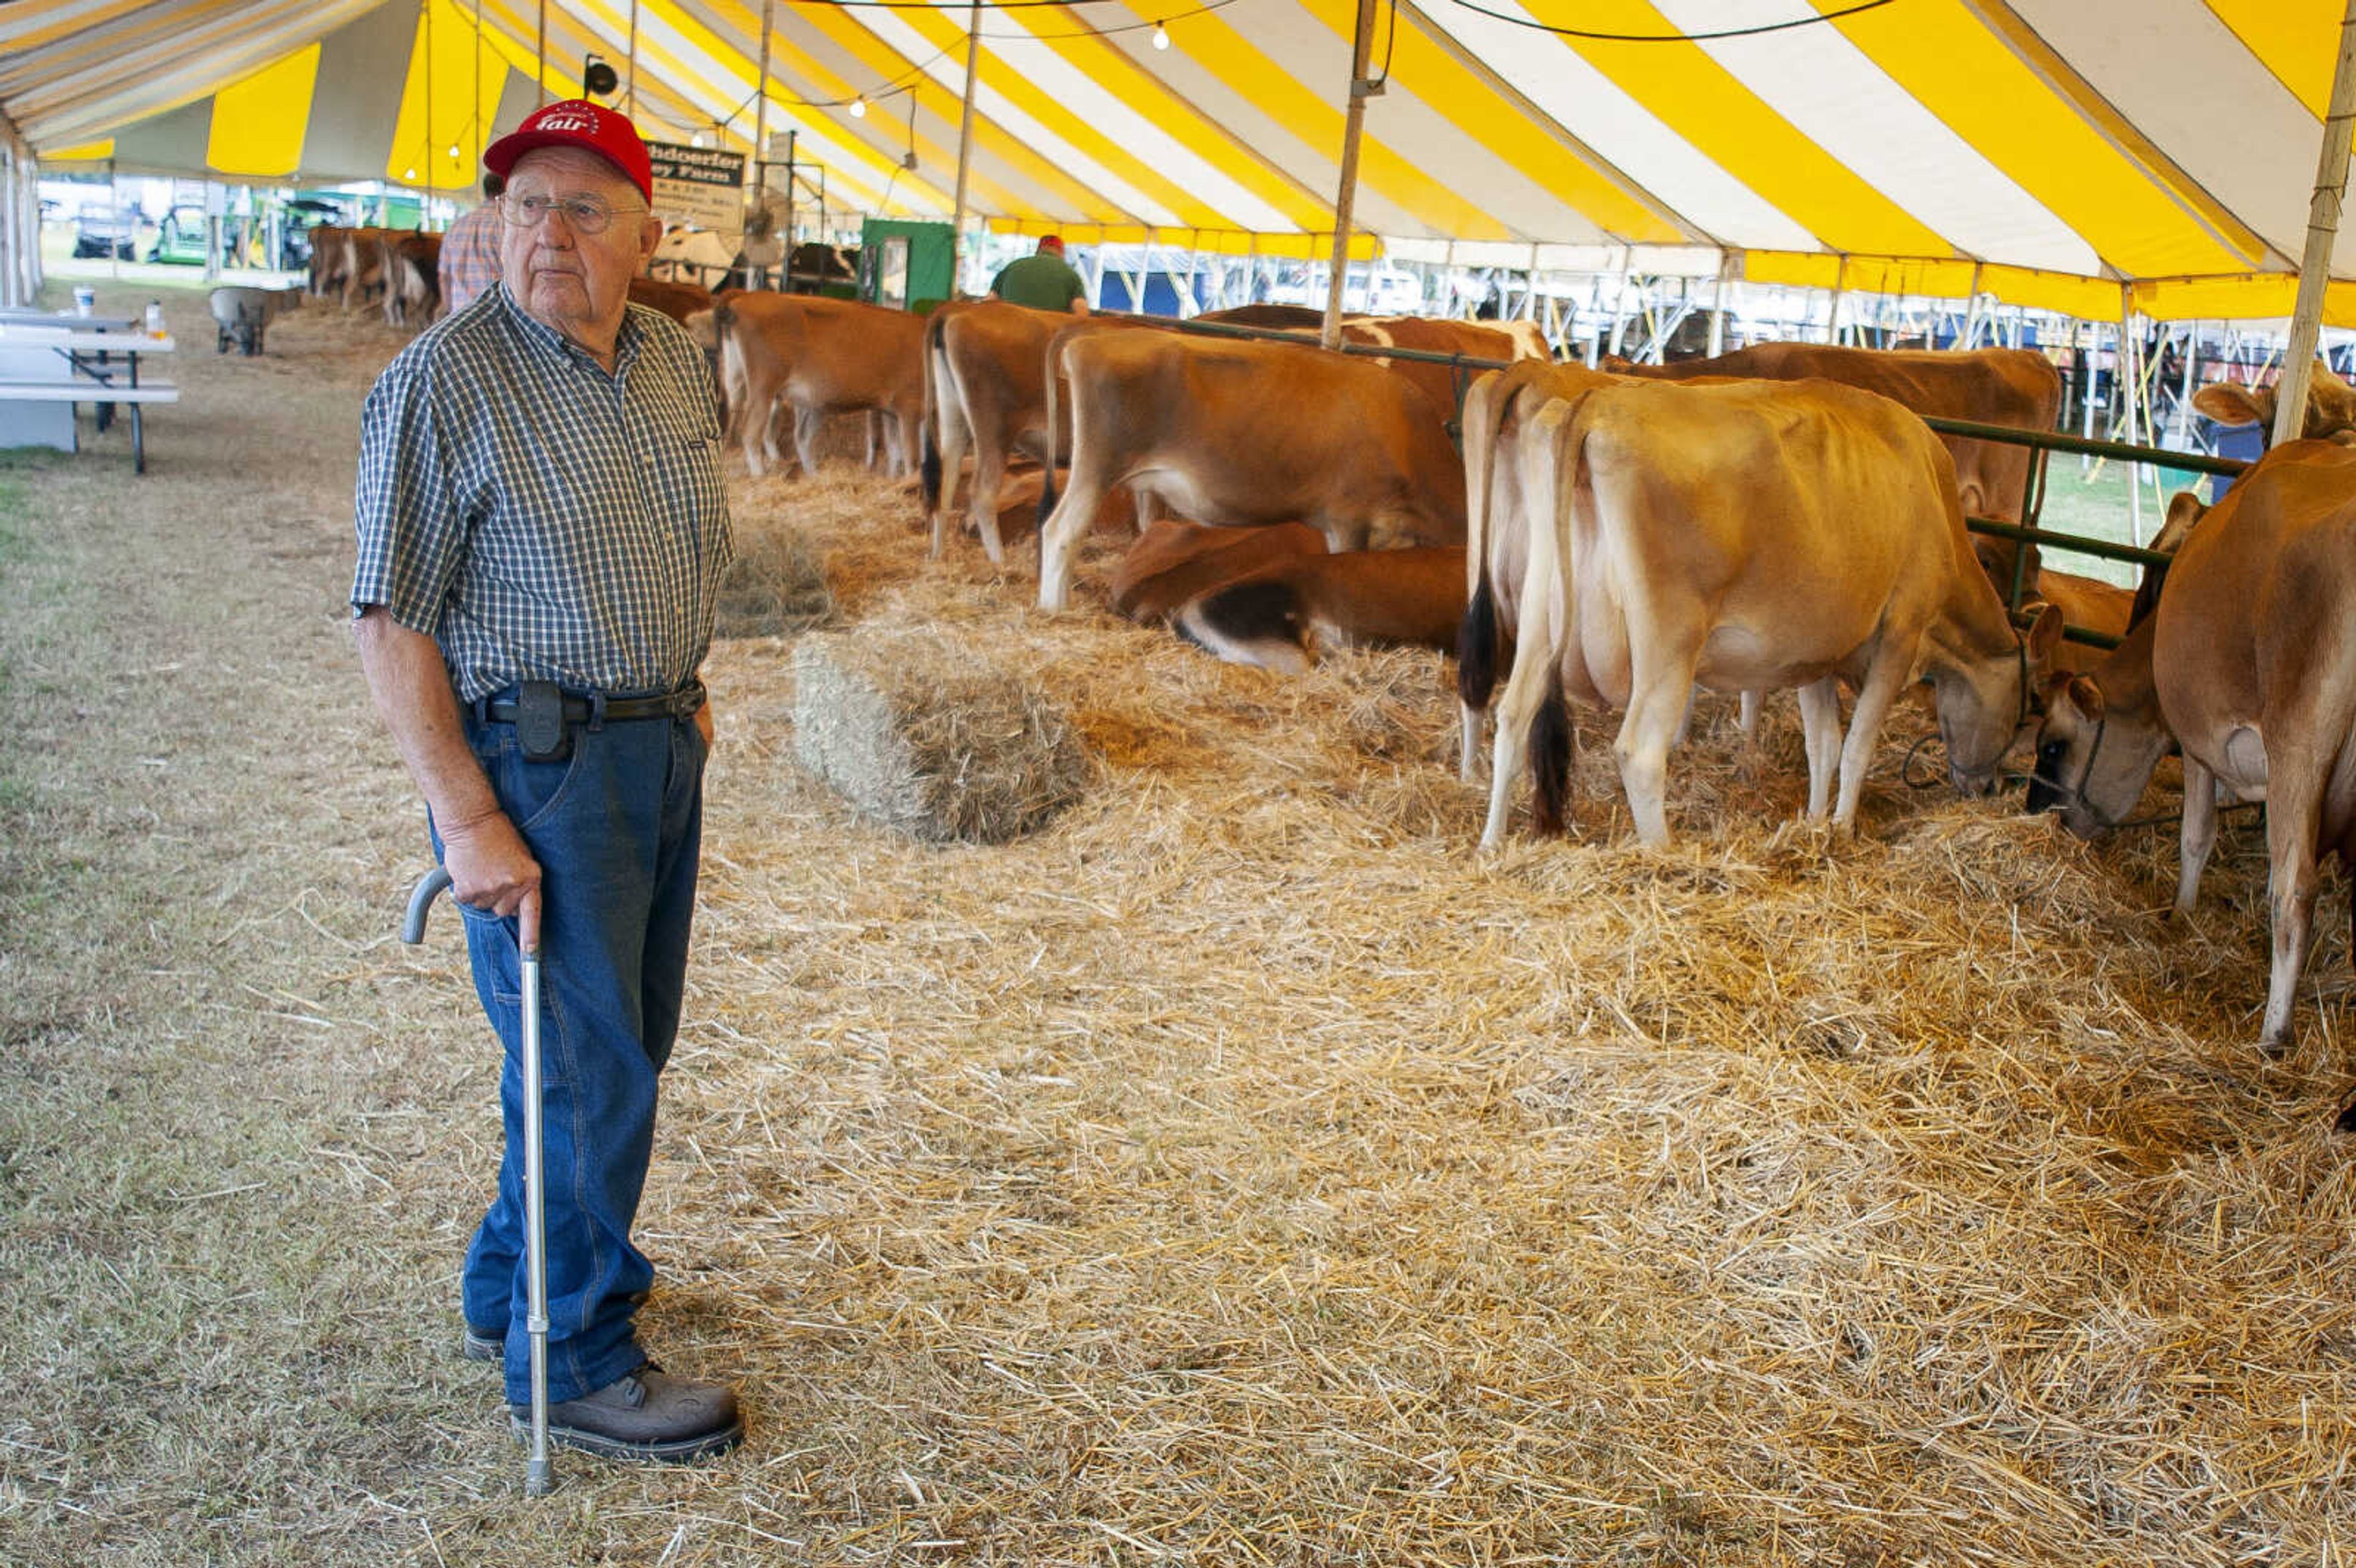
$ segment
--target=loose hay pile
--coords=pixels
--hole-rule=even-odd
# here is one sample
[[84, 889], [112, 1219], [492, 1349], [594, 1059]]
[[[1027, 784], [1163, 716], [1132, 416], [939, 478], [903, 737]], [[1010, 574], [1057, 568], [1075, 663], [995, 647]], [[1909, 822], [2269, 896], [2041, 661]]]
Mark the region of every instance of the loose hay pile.
[[841, 792], [861, 814], [923, 841], [1001, 844], [1036, 830], [1082, 795], [1088, 775], [1088, 760], [1066, 714], [1033, 681], [979, 659], [973, 646], [937, 634], [869, 632], [807, 636], [794, 655], [797, 752], [805, 765]]

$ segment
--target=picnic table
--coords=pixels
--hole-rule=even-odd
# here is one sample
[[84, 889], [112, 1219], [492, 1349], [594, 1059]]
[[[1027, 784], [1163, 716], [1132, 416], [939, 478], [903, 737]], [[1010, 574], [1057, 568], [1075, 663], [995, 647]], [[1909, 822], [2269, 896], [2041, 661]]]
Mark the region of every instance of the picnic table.
[[151, 336], [134, 320], [12, 310], [0, 312], [0, 446], [48, 445], [70, 452], [79, 450], [74, 405], [93, 403], [98, 430], [109, 429], [117, 403], [130, 408], [134, 472], [145, 474], [143, 407], [149, 402], [177, 402], [178, 388], [150, 372], [143, 380], [140, 360], [176, 350], [170, 336]]

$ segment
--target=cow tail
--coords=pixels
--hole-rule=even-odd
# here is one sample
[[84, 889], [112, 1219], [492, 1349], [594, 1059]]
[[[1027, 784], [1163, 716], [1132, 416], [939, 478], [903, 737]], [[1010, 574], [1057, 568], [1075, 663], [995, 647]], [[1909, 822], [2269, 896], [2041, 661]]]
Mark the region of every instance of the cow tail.
[[[1059, 444], [1057, 434], [1058, 392], [1058, 371], [1064, 340], [1061, 331], [1050, 336], [1046, 349], [1044, 368], [1045, 458], [1042, 467], [1042, 493], [1036, 515], [1038, 544], [1044, 559], [1045, 523], [1054, 511], [1058, 498], [1055, 481], [1055, 464]], [[1076, 458], [1076, 432], [1074, 454]]]
[[1559, 661], [1549, 660], [1546, 695], [1533, 718], [1529, 739], [1529, 766], [1533, 787], [1534, 831], [1543, 837], [1565, 834], [1574, 737], [1573, 722], [1562, 686]]
[[1499, 659], [1497, 615], [1487, 556], [1488, 503], [1494, 456], [1504, 406], [1513, 391], [1505, 379], [1494, 373], [1482, 377], [1467, 392], [1462, 420], [1465, 447], [1468, 592], [1465, 611], [1460, 621], [1457, 644], [1459, 697], [1471, 725], [1472, 716], [1487, 709], [1497, 682]]
[[936, 427], [940, 412], [937, 357], [942, 353], [941, 333], [943, 321], [937, 310], [925, 322], [924, 336], [922, 424], [919, 471], [923, 500], [927, 514], [938, 511], [942, 488], [942, 467]]

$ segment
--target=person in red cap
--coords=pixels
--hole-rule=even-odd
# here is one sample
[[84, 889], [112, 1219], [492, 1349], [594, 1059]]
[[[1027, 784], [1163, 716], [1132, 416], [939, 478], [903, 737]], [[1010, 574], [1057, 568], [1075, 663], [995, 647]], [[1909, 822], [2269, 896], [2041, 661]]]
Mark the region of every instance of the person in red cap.
[[463, 909], [478, 996], [506, 1052], [500, 1084], [507, 1154], [460, 1275], [466, 1356], [501, 1362], [518, 1426], [530, 1402], [520, 1068], [519, 941], [535, 928], [548, 954], [541, 1019], [551, 1436], [571, 1446], [613, 1456], [687, 1461], [730, 1448], [744, 1432], [733, 1388], [663, 1373], [639, 1344], [634, 1322], [654, 1269], [630, 1238], [652, 1150], [657, 1083], [679, 1027], [699, 856], [702, 773], [713, 731], [699, 675], [732, 547], [710, 368], [682, 327], [626, 297], [659, 238], [648, 153], [626, 117], [578, 100], [545, 106], [485, 151], [485, 165], [504, 181], [498, 282], [412, 341], [373, 387], [364, 410], [355, 514], [359, 548], [350, 599], [362, 665], [378, 708], [429, 808], [431, 838]]
[[1022, 305], [1082, 316], [1089, 315], [1086, 285], [1078, 272], [1065, 261], [1063, 240], [1055, 234], [1041, 237], [1033, 255], [1017, 260], [1001, 270], [990, 285], [989, 296]]

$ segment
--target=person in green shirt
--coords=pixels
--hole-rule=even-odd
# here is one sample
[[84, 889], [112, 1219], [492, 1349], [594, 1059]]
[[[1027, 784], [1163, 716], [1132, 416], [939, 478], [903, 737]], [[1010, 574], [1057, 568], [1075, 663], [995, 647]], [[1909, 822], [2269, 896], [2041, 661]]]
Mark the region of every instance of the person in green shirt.
[[1041, 238], [1034, 254], [1007, 264], [992, 280], [989, 291], [991, 297], [1022, 305], [1086, 317], [1090, 314], [1085, 283], [1078, 272], [1064, 260], [1061, 237], [1051, 234]]

